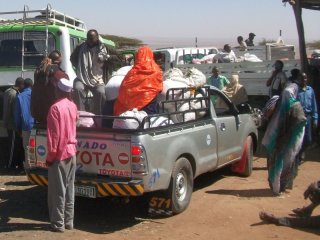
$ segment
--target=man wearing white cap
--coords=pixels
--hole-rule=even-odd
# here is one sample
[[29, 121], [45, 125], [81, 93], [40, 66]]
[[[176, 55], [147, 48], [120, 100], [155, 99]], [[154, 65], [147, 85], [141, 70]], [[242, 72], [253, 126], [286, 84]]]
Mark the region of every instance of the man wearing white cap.
[[71, 101], [72, 81], [62, 78], [57, 84], [56, 92], [57, 100], [50, 108], [47, 117], [47, 148], [48, 152], [46, 160], [48, 167], [48, 200], [49, 214], [51, 225], [51, 230], [55, 232], [64, 232], [65, 229], [73, 230], [74, 208], [74, 184], [76, 165], [76, 134], [77, 108], [75, 104]]

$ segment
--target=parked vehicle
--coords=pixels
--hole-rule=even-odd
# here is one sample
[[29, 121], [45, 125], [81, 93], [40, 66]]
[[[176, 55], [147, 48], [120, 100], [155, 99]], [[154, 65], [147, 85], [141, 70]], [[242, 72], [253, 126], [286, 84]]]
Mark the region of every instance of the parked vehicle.
[[[139, 127], [135, 129], [121, 129], [96, 127], [90, 128], [78, 127], [77, 132], [77, 168], [75, 186], [76, 195], [90, 198], [105, 197], [134, 197], [143, 195], [147, 193], [151, 195], [149, 206], [149, 213], [158, 213], [170, 215], [180, 213], [186, 209], [191, 200], [194, 179], [201, 174], [241, 161], [245, 168], [239, 174], [246, 177], [251, 175], [252, 167], [253, 153], [257, 146], [257, 127], [251, 112], [250, 106], [246, 104], [236, 106], [219, 89], [212, 87], [205, 87], [197, 90], [185, 88], [179, 89], [169, 89], [166, 99], [161, 104], [162, 113], [145, 117], [142, 121], [137, 120]], [[46, 161], [45, 163], [47, 151], [45, 126], [36, 125], [31, 132], [28, 161], [25, 167], [27, 175], [31, 183], [47, 187], [48, 182]], [[196, 97], [175, 99], [171, 97], [180, 92], [200, 92], [203, 97]], [[185, 103], [190, 106], [193, 101], [201, 101], [201, 107], [197, 109], [189, 108], [179, 112], [178, 105]], [[93, 118], [103, 118], [113, 120], [126, 120], [130, 118], [107, 116], [97, 116]], [[166, 119], [164, 124], [155, 127], [152, 122], [160, 117]], [[172, 112], [163, 111], [165, 104], [176, 106]], [[187, 122], [186, 118], [189, 113], [201, 116]], [[182, 118], [181, 122], [173, 123], [171, 120], [178, 115]]]
[[[70, 61], [70, 56], [75, 47], [86, 39], [86, 35], [87, 31], [84, 22], [78, 19], [52, 9], [49, 4], [45, 9], [39, 10], [29, 10], [26, 5], [23, 11], [4, 12], [0, 12], [0, 95], [8, 88], [14, 84], [17, 77], [34, 78], [34, 71], [44, 57], [55, 49], [59, 50], [62, 54], [62, 61], [61, 68], [66, 71], [69, 77], [72, 81], [77, 77]], [[115, 43], [107, 39], [99, 38], [106, 46], [115, 47]], [[0, 116], [0, 132], [3, 128], [2, 113]], [[15, 19], [3, 19], [7, 16], [13, 17]]]
[[[300, 68], [300, 61], [295, 59], [295, 50], [293, 45], [266, 44], [266, 46], [261, 46], [251, 47], [246, 51], [241, 51], [236, 48], [233, 49], [236, 55], [239, 59], [239, 62], [229, 63], [214, 63], [206, 61], [193, 61], [193, 59], [200, 59], [209, 54], [215, 54], [218, 52], [217, 48], [212, 47], [208, 48], [167, 48], [154, 50], [155, 58], [164, 71], [174, 67], [180, 69], [184, 72], [188, 69], [194, 67], [198, 69], [205, 74], [207, 78], [212, 74], [212, 69], [214, 66], [218, 68], [221, 74], [229, 78], [235, 73], [239, 74], [240, 83], [245, 86], [249, 99], [249, 103], [254, 107], [262, 107], [269, 97], [269, 91], [267, 86], [266, 88], [266, 81], [272, 75], [274, 61], [278, 59], [282, 59], [284, 63], [284, 70], [289, 78], [290, 72], [293, 68]], [[254, 56], [262, 61], [259, 62], [250, 62], [248, 56]]]
[[[40, 63], [43, 57], [55, 49], [59, 50], [62, 54], [62, 67], [69, 76], [72, 81], [76, 76], [70, 61], [70, 56], [75, 47], [86, 39], [86, 35], [87, 31], [84, 22], [78, 19], [52, 9], [49, 4], [46, 9], [38, 10], [29, 10], [26, 5], [23, 11], [5, 12], [0, 12], [0, 17], [18, 15], [18, 19], [6, 19], [0, 18], [0, 89], [5, 89], [14, 84], [15, 80], [18, 76], [33, 78], [34, 70]], [[108, 46], [115, 47], [114, 42], [101, 38], [101, 41]]]

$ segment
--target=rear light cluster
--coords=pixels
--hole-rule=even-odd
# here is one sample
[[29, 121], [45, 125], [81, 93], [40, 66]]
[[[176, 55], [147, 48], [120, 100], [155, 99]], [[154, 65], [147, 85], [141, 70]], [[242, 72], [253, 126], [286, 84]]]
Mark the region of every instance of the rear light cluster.
[[132, 172], [133, 174], [144, 175], [148, 174], [148, 168], [146, 156], [143, 146], [139, 145], [132, 145], [131, 148], [131, 154]]
[[30, 167], [33, 166], [35, 166], [36, 162], [35, 151], [36, 145], [36, 141], [34, 137], [32, 135], [29, 139], [28, 152], [28, 163]]

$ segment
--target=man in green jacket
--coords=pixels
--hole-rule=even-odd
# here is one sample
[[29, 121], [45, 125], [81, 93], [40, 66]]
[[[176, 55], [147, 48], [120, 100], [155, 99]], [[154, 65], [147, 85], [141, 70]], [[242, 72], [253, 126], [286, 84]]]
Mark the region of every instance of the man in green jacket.
[[15, 101], [16, 97], [24, 87], [24, 78], [18, 77], [15, 82], [15, 85], [6, 90], [3, 96], [3, 116], [4, 126], [7, 130], [8, 136], [9, 151], [8, 156], [9, 154], [9, 161], [5, 164], [10, 168], [17, 168], [15, 167], [23, 168], [22, 164], [24, 157], [23, 155], [22, 140], [15, 128], [14, 121], [14, 117]]

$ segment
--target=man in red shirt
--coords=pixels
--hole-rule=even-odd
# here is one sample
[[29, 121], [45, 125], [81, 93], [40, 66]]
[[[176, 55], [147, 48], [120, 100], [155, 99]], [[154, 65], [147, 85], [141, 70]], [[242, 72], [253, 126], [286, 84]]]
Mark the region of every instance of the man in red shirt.
[[74, 184], [76, 165], [76, 134], [77, 108], [75, 104], [71, 100], [72, 82], [67, 79], [63, 78], [57, 83], [56, 94], [57, 100], [50, 108], [47, 117], [47, 142], [48, 154], [46, 160], [48, 167], [48, 200], [49, 214], [51, 225], [51, 230], [55, 232], [64, 232], [65, 229], [73, 230], [74, 208]]

